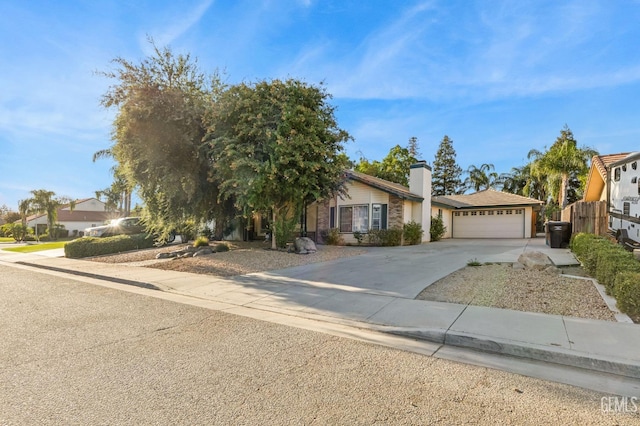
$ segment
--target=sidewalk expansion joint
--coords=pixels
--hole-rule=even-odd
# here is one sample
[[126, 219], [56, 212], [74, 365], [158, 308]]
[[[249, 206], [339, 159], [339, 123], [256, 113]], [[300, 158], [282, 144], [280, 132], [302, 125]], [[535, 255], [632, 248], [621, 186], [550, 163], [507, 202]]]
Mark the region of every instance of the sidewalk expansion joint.
[[42, 265], [23, 261], [14, 262], [20, 265], [42, 269], [90, 278], [122, 284], [129, 285], [152, 290], [160, 290], [162, 289], [152, 284], [120, 278], [113, 277], [92, 273], [73, 270], [46, 265]]

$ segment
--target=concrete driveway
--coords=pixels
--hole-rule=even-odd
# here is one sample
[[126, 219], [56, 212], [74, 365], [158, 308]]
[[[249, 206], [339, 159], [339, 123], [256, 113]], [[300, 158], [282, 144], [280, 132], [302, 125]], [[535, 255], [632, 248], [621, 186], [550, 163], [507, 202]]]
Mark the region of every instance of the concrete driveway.
[[379, 248], [369, 248], [366, 254], [323, 263], [318, 263], [253, 275], [281, 282], [288, 279], [333, 285], [343, 290], [359, 291], [395, 297], [414, 298], [427, 286], [463, 267], [471, 260], [476, 259], [481, 262], [515, 262], [524, 251], [542, 251], [549, 255], [557, 265], [578, 263], [567, 249], [551, 249], [545, 245], [544, 237], [531, 239], [451, 239], [414, 246]]

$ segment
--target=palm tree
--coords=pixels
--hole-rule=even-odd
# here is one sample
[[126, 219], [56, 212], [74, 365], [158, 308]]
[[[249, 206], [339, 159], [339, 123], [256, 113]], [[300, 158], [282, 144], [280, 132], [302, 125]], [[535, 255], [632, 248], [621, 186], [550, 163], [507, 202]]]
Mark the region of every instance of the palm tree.
[[23, 199], [25, 200], [20, 200], [18, 205], [18, 209], [23, 227], [26, 227], [27, 221], [27, 217], [29, 214], [31, 210], [31, 199]]
[[494, 165], [484, 163], [479, 168], [473, 165], [468, 168], [466, 172], [469, 176], [465, 180], [463, 184], [466, 189], [473, 189], [477, 192], [483, 189], [488, 189], [493, 187], [499, 183], [499, 175], [494, 171], [495, 169]]
[[532, 164], [532, 174], [540, 178], [547, 176], [547, 187], [557, 201], [559, 206], [563, 209], [567, 204], [567, 191], [571, 177], [587, 173], [589, 161], [598, 152], [593, 149], [588, 147], [578, 147], [573, 135], [569, 127], [565, 125], [555, 143], [544, 153], [534, 152], [535, 159]]
[[45, 213], [47, 216], [47, 225], [49, 232], [49, 234], [53, 236], [53, 231], [55, 222], [57, 219], [57, 209], [63, 204], [54, 198], [55, 192], [42, 189], [31, 191], [33, 197], [30, 201], [31, 206], [33, 211], [37, 213]]
[[[129, 216], [131, 211], [132, 187], [126, 179], [118, 164], [111, 168], [111, 171], [114, 177], [114, 181], [110, 188], [96, 192], [96, 196], [99, 200], [101, 197], [97, 194], [107, 195], [108, 202], [119, 204], [120, 215]], [[104, 158], [115, 158], [113, 150], [110, 148], [97, 151], [93, 155], [93, 162], [95, 162], [99, 159]]]

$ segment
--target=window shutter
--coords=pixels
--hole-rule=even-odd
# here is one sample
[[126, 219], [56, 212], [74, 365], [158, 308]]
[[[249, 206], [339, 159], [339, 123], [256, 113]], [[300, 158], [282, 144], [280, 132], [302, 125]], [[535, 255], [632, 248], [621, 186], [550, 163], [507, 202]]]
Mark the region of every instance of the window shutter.
[[335, 207], [330, 207], [330, 228], [334, 228], [336, 227], [335, 222]]
[[387, 213], [388, 205], [386, 204], [382, 204], [381, 215], [381, 229], [387, 229]]

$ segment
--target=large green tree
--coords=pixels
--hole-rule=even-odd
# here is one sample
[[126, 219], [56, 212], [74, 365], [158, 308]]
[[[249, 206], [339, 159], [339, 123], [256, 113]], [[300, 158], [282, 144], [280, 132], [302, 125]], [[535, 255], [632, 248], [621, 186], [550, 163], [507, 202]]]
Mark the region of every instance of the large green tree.
[[124, 178], [127, 188], [137, 187], [139, 194], [146, 206], [147, 224], [150, 229], [166, 236], [171, 230], [190, 220], [199, 222], [214, 218], [223, 210], [217, 202], [219, 198], [218, 183], [211, 180], [211, 166], [203, 139], [205, 128], [202, 119], [209, 105], [214, 102], [224, 88], [217, 74], [209, 77], [200, 71], [196, 61], [188, 55], [176, 55], [168, 48], [160, 49], [153, 44], [153, 53], [138, 64], [119, 57], [113, 60], [117, 69], [101, 74], [115, 81], [103, 97], [101, 103], [106, 108], [115, 108], [117, 112], [113, 125], [112, 136], [113, 146], [108, 149], [118, 164], [117, 169], [120, 176]]
[[367, 174], [406, 186], [409, 186], [409, 174], [410, 166], [417, 162], [417, 158], [412, 153], [412, 151], [417, 152], [417, 139], [412, 147], [411, 143], [405, 148], [397, 145], [392, 148], [387, 155], [381, 162], [376, 160], [370, 162], [365, 158], [361, 158], [355, 169], [356, 171]]
[[407, 147], [402, 147], [398, 144], [392, 148], [382, 161], [375, 160], [370, 161], [364, 157], [360, 158], [359, 162], [355, 165], [354, 169], [359, 172], [371, 175], [376, 177], [407, 186], [409, 185], [409, 174], [410, 166], [418, 161], [420, 155], [417, 137], [410, 137]]
[[[546, 177], [548, 191], [562, 208], [579, 198], [586, 175], [588, 173], [590, 160], [598, 152], [588, 147], [579, 147], [570, 128], [566, 124], [553, 145], [545, 152], [536, 152], [531, 169], [532, 174], [540, 178]], [[572, 192], [571, 182], [574, 187]]]
[[446, 134], [440, 143], [433, 165], [432, 180], [432, 195], [436, 196], [443, 195], [450, 195], [459, 193], [461, 189], [462, 183], [460, 178], [462, 171], [461, 167], [456, 163], [456, 153], [453, 147], [453, 142]]
[[[212, 107], [207, 119], [208, 129], [206, 140], [209, 146], [209, 157], [214, 166], [214, 176], [220, 183], [221, 197], [234, 200], [247, 215], [257, 212], [265, 214], [271, 213], [273, 226], [284, 226], [287, 217], [297, 218], [305, 204], [328, 196], [340, 190], [346, 165], [346, 157], [343, 153], [343, 143], [350, 139], [349, 134], [338, 127], [334, 114], [334, 108], [329, 102], [330, 96], [322, 86], [313, 86], [294, 79], [285, 81], [275, 80], [249, 84], [243, 83], [229, 88]], [[272, 236], [272, 248], [278, 247], [277, 230]]]

